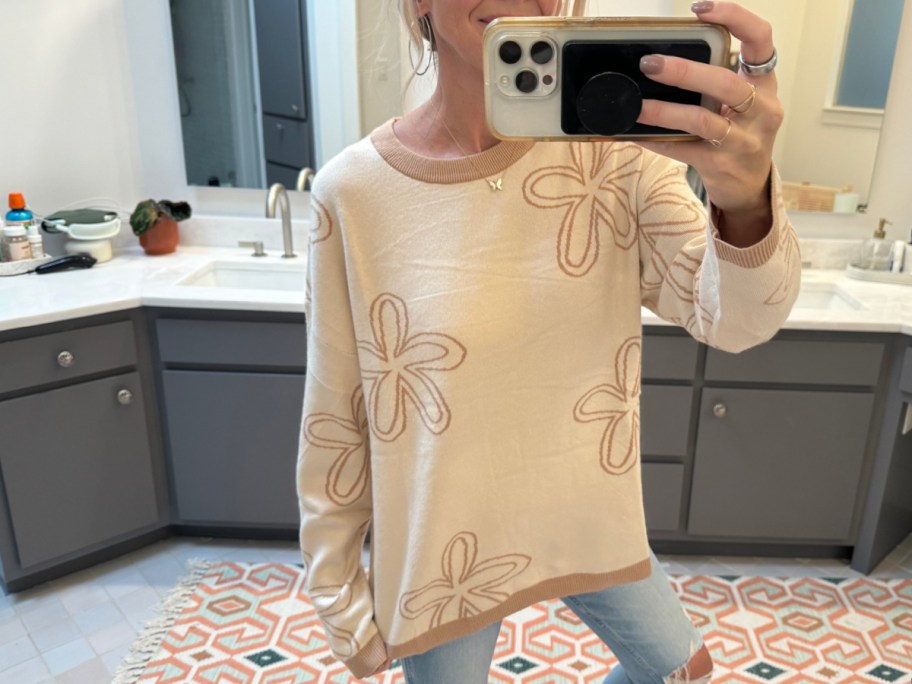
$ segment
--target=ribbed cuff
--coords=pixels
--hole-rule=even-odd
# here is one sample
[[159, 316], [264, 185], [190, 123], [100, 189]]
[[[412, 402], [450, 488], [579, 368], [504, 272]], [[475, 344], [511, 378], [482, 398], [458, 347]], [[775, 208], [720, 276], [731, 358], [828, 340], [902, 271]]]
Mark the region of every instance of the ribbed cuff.
[[363, 649], [362, 649], [353, 657], [343, 661], [343, 663], [352, 673], [357, 678], [365, 678], [377, 673], [377, 671], [384, 663], [388, 658], [386, 646], [379, 634], [376, 634]]
[[773, 256], [779, 247], [781, 232], [787, 220], [781, 189], [781, 181], [774, 165], [771, 170], [770, 181], [770, 199], [772, 214], [772, 224], [771, 228], [765, 237], [757, 243], [745, 248], [738, 248], [722, 240], [718, 227], [721, 212], [716, 206], [711, 204], [710, 218], [711, 222], [711, 230], [717, 254], [720, 259], [727, 261], [743, 268], [758, 268], [767, 263]]

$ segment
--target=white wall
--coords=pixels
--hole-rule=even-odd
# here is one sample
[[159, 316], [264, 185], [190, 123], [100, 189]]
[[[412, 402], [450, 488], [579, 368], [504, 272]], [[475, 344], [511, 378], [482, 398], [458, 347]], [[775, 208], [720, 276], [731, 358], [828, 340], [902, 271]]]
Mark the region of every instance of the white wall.
[[[146, 197], [190, 200], [196, 212], [262, 216], [265, 191], [182, 187], [184, 167], [166, 0], [35, 0], [21, 1], [2, 0], [4, 25], [18, 27], [0, 39], [0, 83], [0, 129], [4, 134], [0, 154], [0, 198], [10, 191], [23, 191], [32, 207], [46, 213], [76, 201], [103, 195], [114, 199], [127, 211]], [[912, 82], [912, 4], [907, 1], [877, 163], [869, 216], [796, 215], [795, 222], [805, 236], [863, 237], [874, 227], [879, 216], [886, 216], [896, 223], [890, 234], [906, 237], [912, 221], [912, 197], [908, 179], [912, 152], [912, 90], [904, 86]], [[307, 207], [302, 198], [294, 198], [293, 216], [305, 217]], [[354, 40], [352, 36], [328, 36], [335, 54], [344, 48], [339, 39]], [[324, 7], [339, 7], [355, 0], [314, 3]], [[331, 103], [338, 113], [352, 114], [341, 103]]]

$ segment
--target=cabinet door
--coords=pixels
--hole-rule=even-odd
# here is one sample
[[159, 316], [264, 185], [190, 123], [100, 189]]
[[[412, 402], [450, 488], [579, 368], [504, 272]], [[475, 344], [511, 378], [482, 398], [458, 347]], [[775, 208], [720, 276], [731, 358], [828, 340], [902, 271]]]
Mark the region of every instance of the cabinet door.
[[236, 525], [271, 525], [296, 526], [299, 518], [295, 480], [295, 471], [304, 389], [304, 375], [181, 371], [165, 371], [163, 375], [170, 458], [178, 520], [183, 523], [214, 523]]
[[[2, 402], [0, 406], [0, 463], [21, 567], [36, 565], [154, 525], [159, 519], [142, 392], [137, 372]], [[121, 389], [131, 392], [129, 403], [123, 404], [117, 398]]]
[[849, 541], [874, 398], [872, 394], [705, 388], [701, 404], [688, 525], [690, 534], [759, 538]]

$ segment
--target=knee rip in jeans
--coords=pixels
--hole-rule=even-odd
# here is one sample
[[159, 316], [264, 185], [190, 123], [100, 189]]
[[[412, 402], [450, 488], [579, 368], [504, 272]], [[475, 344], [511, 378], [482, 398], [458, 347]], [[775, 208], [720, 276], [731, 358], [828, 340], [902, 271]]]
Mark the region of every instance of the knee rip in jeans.
[[695, 643], [690, 644], [690, 654], [686, 663], [672, 673], [663, 678], [664, 684], [710, 684], [713, 668], [713, 662], [705, 644], [697, 651]]

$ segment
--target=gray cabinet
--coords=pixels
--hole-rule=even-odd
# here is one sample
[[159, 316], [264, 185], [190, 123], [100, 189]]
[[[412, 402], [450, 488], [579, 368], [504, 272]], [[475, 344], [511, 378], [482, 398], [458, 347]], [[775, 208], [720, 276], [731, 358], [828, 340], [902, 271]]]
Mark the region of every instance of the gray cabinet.
[[848, 546], [855, 542], [860, 504], [864, 501], [866, 467], [871, 461], [872, 421], [876, 420], [876, 399], [886, 352], [884, 341], [845, 336], [829, 340], [825, 334], [784, 333], [767, 343], [736, 355], [711, 348], [706, 352], [686, 531], [691, 538], [711, 538], [743, 542], [794, 543]]
[[912, 528], [912, 499], [904, 494], [910, 487], [912, 430], [902, 435], [907, 403], [912, 405], [912, 354], [904, 340], [898, 349], [891, 335], [782, 331], [773, 340], [735, 355], [702, 345], [676, 328], [646, 327], [643, 340], [641, 416], [642, 477], [646, 520], [652, 544], [660, 552], [843, 556], [856, 545], [866, 556], [852, 565], [865, 571]]
[[150, 372], [144, 344], [138, 342], [134, 324], [142, 318], [134, 311], [128, 320], [113, 320], [110, 315], [91, 320], [9, 331], [0, 338], [0, 470], [0, 557], [6, 589], [15, 591], [121, 553], [152, 540], [165, 527], [163, 477], [150, 422], [153, 418], [143, 377]]
[[295, 480], [295, 470], [303, 402], [306, 359], [306, 329], [303, 321], [233, 320], [171, 318], [166, 314], [156, 320], [167, 453], [170, 470], [174, 521], [178, 526], [212, 529], [259, 529], [296, 530], [299, 518]]
[[694, 339], [677, 331], [671, 332], [644, 332], [642, 350], [642, 389], [640, 401], [642, 476], [643, 494], [647, 528], [652, 533], [675, 532], [681, 527], [681, 512], [685, 483], [685, 466], [692, 425], [692, 411], [695, 377], [700, 347]]
[[[0, 434], [4, 435], [0, 461], [19, 562], [26, 569], [114, 539], [154, 524], [158, 517], [143, 394], [136, 372], [0, 402]], [[52, 429], [34, 430], [38, 416], [49, 416]]]
[[873, 394], [753, 389], [709, 388], [703, 390], [690, 508], [687, 530], [690, 534], [750, 538], [849, 541], [874, 401]]
[[164, 372], [163, 382], [174, 489], [174, 506], [178, 522], [189, 524], [228, 524], [236, 526], [295, 526], [299, 518], [295, 482], [295, 469], [304, 385], [304, 375], [172, 370]]

